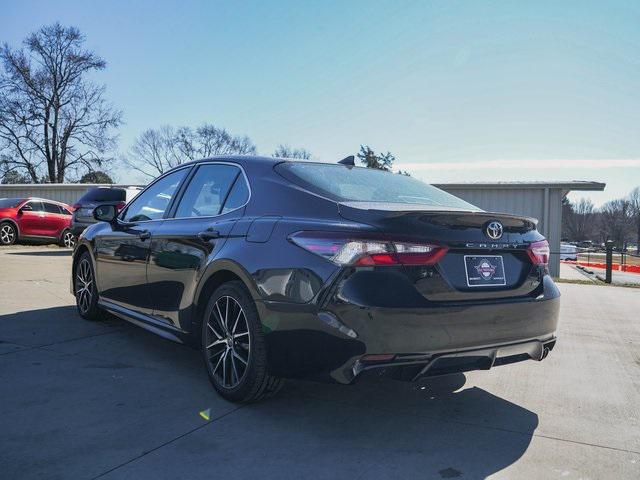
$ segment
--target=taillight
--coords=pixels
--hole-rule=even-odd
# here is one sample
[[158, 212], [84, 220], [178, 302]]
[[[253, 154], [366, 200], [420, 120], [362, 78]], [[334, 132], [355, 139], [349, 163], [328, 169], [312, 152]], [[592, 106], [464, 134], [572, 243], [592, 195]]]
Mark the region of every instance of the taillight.
[[369, 266], [400, 265], [432, 265], [438, 262], [446, 252], [448, 248], [434, 244], [423, 244], [403, 242], [372, 238], [351, 238], [339, 233], [319, 232], [299, 232], [289, 237], [293, 243], [338, 265]]
[[549, 245], [547, 240], [542, 240], [530, 244], [527, 251], [530, 258], [533, 264], [540, 265], [547, 265], [549, 261], [550, 251]]
[[116, 203], [115, 207], [117, 211], [119, 211], [123, 209], [125, 207], [126, 203], [125, 202], [121, 202], [117, 204]]

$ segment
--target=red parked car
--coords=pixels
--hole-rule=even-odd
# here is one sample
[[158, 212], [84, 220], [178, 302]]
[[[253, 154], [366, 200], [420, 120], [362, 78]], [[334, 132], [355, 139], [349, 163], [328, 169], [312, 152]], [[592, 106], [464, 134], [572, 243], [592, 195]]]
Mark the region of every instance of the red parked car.
[[1, 198], [0, 203], [0, 245], [10, 245], [19, 240], [32, 240], [47, 241], [51, 243], [57, 243], [61, 246], [68, 247], [74, 247], [76, 239], [71, 232], [70, 227], [72, 215], [72, 208], [65, 204], [50, 200], [35, 198]]

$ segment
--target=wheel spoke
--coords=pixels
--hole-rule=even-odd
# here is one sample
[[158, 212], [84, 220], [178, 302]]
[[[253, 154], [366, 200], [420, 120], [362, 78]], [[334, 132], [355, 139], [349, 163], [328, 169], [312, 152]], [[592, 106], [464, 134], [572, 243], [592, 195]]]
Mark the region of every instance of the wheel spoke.
[[217, 356], [224, 353], [225, 351], [225, 349], [221, 349], [214, 353], [209, 356], [209, 362]]
[[213, 327], [210, 323], [207, 323], [208, 328], [211, 330], [218, 339], [221, 339], [222, 337]]
[[225, 306], [225, 314], [224, 321], [225, 327], [227, 332], [229, 332], [229, 296], [225, 297], [226, 301]]
[[241, 316], [243, 312], [241, 308], [239, 308], [239, 311], [234, 323], [233, 327], [231, 331], [232, 334], [235, 334], [238, 323]]
[[249, 331], [233, 335], [233, 338], [236, 339], [245, 336], [249, 335]]
[[235, 378], [234, 383], [238, 381], [239, 379], [238, 373], [236, 367], [235, 361], [234, 359], [234, 355], [231, 356], [231, 361], [233, 374], [233, 378]]
[[218, 345], [227, 343], [225, 339], [219, 339], [209, 344], [211, 345], [206, 346], [207, 349], [213, 348], [211, 347]]
[[216, 300], [215, 306], [218, 313], [218, 319], [217, 317], [218, 322], [225, 332], [226, 334], [226, 328], [224, 324], [223, 317], [220, 308], [218, 304], [219, 300], [217, 302]]
[[222, 352], [225, 353], [219, 358], [217, 363], [213, 370], [214, 375], [215, 374], [219, 367], [223, 359], [225, 358], [226, 354], [226, 350]]
[[242, 358], [234, 349], [232, 353], [234, 357], [239, 359], [245, 365], [247, 365], [248, 361], [243, 358]]
[[227, 386], [227, 380], [226, 382], [227, 374], [227, 362], [228, 352], [230, 351], [226, 350], [224, 355], [223, 358], [223, 363], [222, 367], [223, 373], [223, 386]]

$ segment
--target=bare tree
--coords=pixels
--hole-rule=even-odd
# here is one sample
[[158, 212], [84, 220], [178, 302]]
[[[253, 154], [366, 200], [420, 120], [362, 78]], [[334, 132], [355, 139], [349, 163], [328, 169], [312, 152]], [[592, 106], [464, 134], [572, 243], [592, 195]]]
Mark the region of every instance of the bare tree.
[[125, 165], [151, 178], [153, 178], [190, 159], [182, 156], [180, 150], [176, 145], [177, 139], [177, 133], [175, 128], [168, 126], [164, 126], [158, 129], [148, 129], [135, 139], [129, 155], [123, 159]]
[[0, 161], [6, 170], [14, 170], [28, 175], [32, 182], [37, 183], [43, 180], [52, 183], [63, 182], [69, 170], [77, 172], [103, 166], [110, 158], [109, 153], [115, 146], [115, 137], [110, 131], [121, 124], [121, 112], [113, 109], [104, 99], [105, 88], [88, 80], [88, 74], [105, 68], [106, 62], [93, 52], [84, 49], [85, 38], [76, 27], [64, 27], [57, 23], [40, 29], [24, 39], [24, 49], [13, 49], [6, 44], [0, 49], [3, 72], [0, 76]]
[[593, 227], [595, 214], [593, 204], [589, 199], [583, 198], [573, 205], [567, 200], [563, 204], [563, 226], [564, 228], [563, 237], [576, 241], [586, 240], [591, 238], [593, 234]]
[[395, 160], [395, 156], [388, 152], [384, 154], [377, 154], [368, 146], [361, 145], [360, 151], [357, 155], [361, 162], [368, 168], [373, 168], [388, 171], [392, 170], [393, 163]]
[[151, 178], [155, 177], [184, 162], [216, 155], [227, 155], [236, 154], [240, 155], [256, 153], [256, 147], [247, 136], [233, 136], [227, 130], [219, 128], [211, 124], [205, 124], [193, 130], [189, 127], [178, 127], [164, 126], [157, 129], [149, 129], [145, 131], [135, 140], [130, 153], [123, 161], [129, 167]]
[[280, 144], [276, 149], [272, 155], [272, 157], [279, 158], [304, 159], [311, 159], [313, 155], [309, 151], [303, 148], [291, 148], [290, 146]]
[[605, 203], [600, 210], [600, 221], [604, 236], [604, 240], [613, 240], [618, 249], [625, 247], [630, 230], [631, 218], [631, 209], [630, 202], [625, 199], [617, 199]]
[[637, 254], [640, 254], [640, 187], [635, 187], [629, 195], [629, 202], [632, 215], [635, 226], [636, 232], [636, 250]]

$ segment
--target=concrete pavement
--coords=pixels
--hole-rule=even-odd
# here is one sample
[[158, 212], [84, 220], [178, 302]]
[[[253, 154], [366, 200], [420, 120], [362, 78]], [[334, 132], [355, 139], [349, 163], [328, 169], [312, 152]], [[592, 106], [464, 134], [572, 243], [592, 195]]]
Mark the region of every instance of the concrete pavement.
[[[0, 464], [4, 478], [110, 478], [351, 478], [640, 478], [640, 293], [638, 289], [562, 284], [562, 314], [558, 345], [545, 362], [530, 362], [410, 384], [371, 377], [353, 387], [303, 382], [289, 382], [278, 397], [261, 404], [239, 407], [220, 399], [210, 386], [197, 351], [167, 341], [115, 319], [100, 324], [83, 321], [76, 313], [68, 288], [69, 252], [55, 248], [0, 248]], [[210, 408], [211, 421], [205, 421], [197, 412]]]

